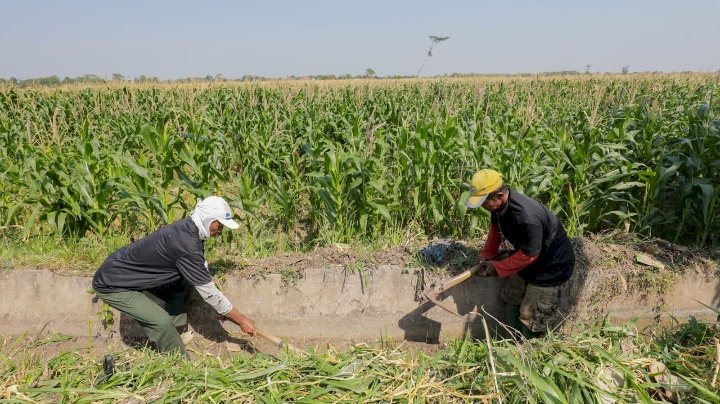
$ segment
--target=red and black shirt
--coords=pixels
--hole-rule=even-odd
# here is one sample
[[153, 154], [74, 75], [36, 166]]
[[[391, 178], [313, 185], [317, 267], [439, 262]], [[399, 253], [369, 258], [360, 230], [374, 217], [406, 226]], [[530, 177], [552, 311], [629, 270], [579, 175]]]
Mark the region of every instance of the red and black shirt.
[[549, 209], [542, 204], [510, 188], [507, 203], [499, 210], [491, 213], [491, 227], [485, 246], [481, 254], [484, 259], [491, 259], [496, 255], [502, 244], [513, 253], [510, 257], [495, 263], [496, 270], [501, 277], [506, 277], [515, 272], [528, 283], [540, 286], [558, 285], [569, 279], [573, 271], [575, 258], [572, 246], [560, 221]]

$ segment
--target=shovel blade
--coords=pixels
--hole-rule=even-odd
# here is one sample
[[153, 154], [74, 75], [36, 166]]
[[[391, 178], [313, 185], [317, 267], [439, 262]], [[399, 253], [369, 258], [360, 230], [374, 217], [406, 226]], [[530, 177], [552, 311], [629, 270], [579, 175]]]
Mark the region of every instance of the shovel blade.
[[446, 311], [458, 317], [462, 317], [457, 311], [443, 305], [441, 301], [443, 297], [442, 292], [433, 289], [428, 291], [424, 293], [425, 298], [436, 306], [437, 306]]
[[433, 288], [423, 292], [424, 297], [430, 301], [434, 303], [435, 303], [440, 300], [442, 300], [442, 291], [437, 288]]

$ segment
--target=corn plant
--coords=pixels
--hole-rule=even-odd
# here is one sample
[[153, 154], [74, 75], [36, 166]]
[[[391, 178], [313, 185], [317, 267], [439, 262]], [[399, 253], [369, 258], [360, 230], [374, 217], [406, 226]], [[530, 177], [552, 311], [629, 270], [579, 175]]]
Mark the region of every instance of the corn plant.
[[472, 237], [487, 225], [488, 215], [480, 210], [466, 211], [467, 182], [476, 169], [489, 166], [503, 173], [510, 186], [542, 202], [559, 215], [572, 235], [620, 228], [690, 244], [716, 246], [720, 240], [719, 203], [720, 86], [711, 74], [673, 75], [389, 81], [346, 83], [307, 83], [221, 84], [208, 87], [155, 85], [149, 86], [0, 89], [0, 133], [2, 168], [0, 172], [0, 225], [5, 228], [22, 227], [26, 236], [48, 233], [74, 237], [112, 232], [144, 232], [186, 215], [196, 198], [213, 193], [226, 195], [231, 202], [251, 214], [253, 237], [269, 237], [301, 227], [311, 235], [310, 243], [382, 237], [386, 230], [420, 226], [428, 236]]

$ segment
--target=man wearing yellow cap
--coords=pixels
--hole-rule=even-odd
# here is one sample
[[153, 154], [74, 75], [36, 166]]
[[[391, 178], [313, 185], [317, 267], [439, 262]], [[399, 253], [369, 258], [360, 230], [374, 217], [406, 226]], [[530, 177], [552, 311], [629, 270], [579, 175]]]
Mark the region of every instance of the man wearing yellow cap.
[[[482, 169], [474, 174], [471, 183], [472, 192], [466, 206], [473, 208], [482, 207], [491, 212], [491, 222], [487, 239], [478, 259], [483, 267], [479, 273], [486, 276], [497, 275], [506, 279], [501, 296], [508, 310], [508, 321], [527, 336], [536, 336], [555, 326], [561, 318], [559, 311], [563, 284], [569, 279], [573, 272], [575, 258], [572, 246], [559, 219], [544, 205], [508, 187], [504, 182], [500, 173], [490, 169]], [[501, 248], [510, 251], [509, 257], [501, 260], [496, 259]]]

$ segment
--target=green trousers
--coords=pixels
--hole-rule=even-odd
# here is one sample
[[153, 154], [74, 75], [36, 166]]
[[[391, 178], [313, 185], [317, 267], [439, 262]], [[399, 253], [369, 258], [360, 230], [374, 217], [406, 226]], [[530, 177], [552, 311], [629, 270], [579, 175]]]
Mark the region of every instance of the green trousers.
[[[130, 291], [111, 293], [104, 293], [96, 292], [97, 296], [110, 306], [136, 320], [145, 332], [149, 340], [153, 341], [160, 352], [180, 351], [186, 358], [188, 355], [177, 328], [187, 324], [186, 302], [187, 290], [183, 288], [166, 289], [156, 289], [151, 292]], [[166, 310], [161, 307], [144, 293], [150, 293], [166, 303]]]

